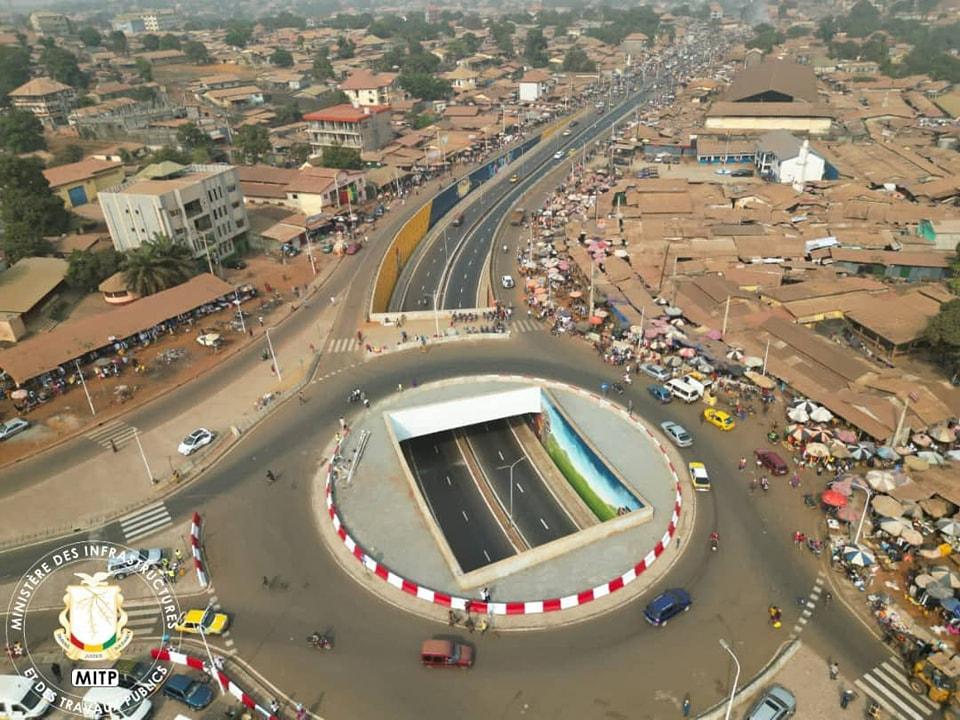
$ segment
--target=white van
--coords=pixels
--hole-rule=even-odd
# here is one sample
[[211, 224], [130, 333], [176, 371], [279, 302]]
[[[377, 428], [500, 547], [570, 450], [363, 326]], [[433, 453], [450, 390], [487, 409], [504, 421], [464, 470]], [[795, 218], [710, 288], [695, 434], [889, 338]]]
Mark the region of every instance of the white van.
[[709, 381], [703, 382], [699, 380], [691, 375], [687, 375], [681, 379], [693, 388], [698, 394], [698, 396], [702, 398], [706, 392], [707, 388], [710, 383]]
[[137, 699], [136, 691], [121, 687], [98, 687], [89, 689], [82, 701], [82, 715], [87, 720], [146, 720], [152, 710], [152, 703], [148, 698]]
[[33, 679], [15, 675], [1, 675], [0, 680], [0, 720], [31, 720], [43, 716], [49, 708], [50, 703]]
[[668, 381], [664, 384], [668, 389], [673, 397], [677, 398], [687, 403], [694, 403], [702, 397], [702, 393], [699, 393], [695, 387], [683, 379], [676, 378]]

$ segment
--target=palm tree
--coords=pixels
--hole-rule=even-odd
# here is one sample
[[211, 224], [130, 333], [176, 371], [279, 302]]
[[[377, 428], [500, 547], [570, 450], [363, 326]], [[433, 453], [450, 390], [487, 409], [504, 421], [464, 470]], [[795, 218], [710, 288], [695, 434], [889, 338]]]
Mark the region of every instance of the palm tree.
[[127, 253], [123, 265], [124, 280], [129, 290], [141, 296], [151, 295], [176, 286], [191, 278], [194, 274], [195, 262], [189, 250], [186, 246], [172, 242], [168, 236], [155, 234], [154, 239]]

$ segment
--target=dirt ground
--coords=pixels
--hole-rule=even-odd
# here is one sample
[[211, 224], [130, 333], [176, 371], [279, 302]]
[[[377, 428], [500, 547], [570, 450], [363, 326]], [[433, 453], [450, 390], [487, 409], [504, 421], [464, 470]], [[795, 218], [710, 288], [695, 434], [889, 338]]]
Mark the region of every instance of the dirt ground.
[[[103, 423], [170, 390], [188, 380], [216, 367], [221, 361], [250, 342], [251, 336], [228, 330], [224, 333], [225, 345], [218, 350], [199, 345], [196, 341], [200, 329], [216, 327], [218, 321], [226, 323], [231, 317], [231, 311], [226, 310], [206, 316], [199, 322], [162, 337], [148, 347], [138, 349], [129, 356], [145, 367], [144, 372], [135, 372], [132, 363], [124, 367], [120, 376], [101, 379], [93, 375], [92, 368], [86, 368], [87, 387], [97, 414], [92, 416], [81, 385], [70, 386], [64, 393], [33, 409], [25, 416], [33, 425], [46, 427], [46, 433], [30, 432], [30, 442], [20, 435], [0, 444], [0, 467], [33, 454], [90, 426]], [[224, 270], [224, 280], [235, 285], [254, 284], [263, 298], [266, 283], [281, 294], [284, 302], [263, 313], [266, 324], [274, 324], [290, 313], [290, 301], [299, 306], [301, 299], [294, 295], [294, 287], [301, 295], [313, 276], [308, 255], [302, 254], [282, 264], [272, 256], [254, 256], [246, 259], [248, 267], [242, 270]], [[104, 303], [99, 294], [94, 293], [83, 297], [70, 311], [67, 322], [92, 315], [116, 311]], [[258, 328], [259, 297], [243, 303], [243, 309], [250, 314], [248, 327]], [[0, 404], [0, 417], [7, 418], [17, 416], [11, 400], [2, 400]], [[181, 348], [185, 355], [166, 363], [159, 358], [171, 348]], [[319, 273], [332, 256], [315, 253], [314, 258]], [[125, 384], [133, 393], [129, 400], [121, 400], [116, 389]]]

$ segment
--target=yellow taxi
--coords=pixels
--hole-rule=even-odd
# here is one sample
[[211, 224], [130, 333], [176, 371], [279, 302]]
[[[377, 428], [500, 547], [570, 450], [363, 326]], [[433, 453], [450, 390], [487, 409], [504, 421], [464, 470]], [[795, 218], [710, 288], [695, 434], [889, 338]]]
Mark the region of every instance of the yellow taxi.
[[512, 183], [516, 183], [520, 180], [520, 176], [518, 174], [514, 174], [509, 177], [509, 182]]
[[216, 612], [211, 608], [205, 609], [194, 609], [181, 613], [174, 630], [183, 633], [214, 635], [223, 633], [227, 628], [229, 620], [226, 614]]
[[711, 484], [710, 479], [704, 464], [699, 462], [689, 462], [688, 467], [692, 485], [695, 491], [702, 492], [708, 492], [711, 488]]
[[706, 421], [722, 430], [727, 431], [734, 429], [735, 425], [735, 421], [727, 412], [711, 408], [704, 409], [703, 415]]
[[575, 156], [578, 152], [578, 148], [570, 148], [567, 153], [568, 156], [571, 157]]

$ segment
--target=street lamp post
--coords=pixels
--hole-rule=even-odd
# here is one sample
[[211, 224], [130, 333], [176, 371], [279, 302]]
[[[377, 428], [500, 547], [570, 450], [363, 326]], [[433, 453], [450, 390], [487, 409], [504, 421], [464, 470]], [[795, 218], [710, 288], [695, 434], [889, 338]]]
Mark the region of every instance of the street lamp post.
[[226, 694], [226, 689], [219, 679], [219, 672], [221, 663], [214, 657], [212, 653], [206, 637], [206, 630], [203, 624], [206, 614], [212, 611], [213, 605], [212, 599], [208, 604], [201, 618], [201, 621], [198, 627], [199, 631], [209, 662], [209, 674], [217, 680], [217, 684], [222, 694]]
[[441, 337], [440, 336], [439, 317], [438, 307], [438, 303], [439, 289], [434, 291], [433, 296], [434, 315], [435, 323], [435, 330], [437, 338]]
[[235, 304], [237, 308], [237, 314], [240, 320], [242, 332], [246, 336], [246, 330], [242, 307], [241, 306], [241, 302], [239, 298], [239, 289], [237, 286], [235, 289]]
[[158, 482], [152, 473], [152, 471], [148, 463], [140, 438], [140, 433], [138, 429], [134, 428], [134, 437], [138, 446], [144, 465], [151, 483], [155, 484]]
[[515, 466], [521, 462], [527, 459], [526, 456], [522, 456], [512, 463], [508, 465], [501, 466], [496, 469], [500, 470], [509, 469], [509, 516], [511, 527], [515, 527], [513, 518], [514, 494], [514, 487], [513, 474]]
[[79, 360], [75, 360], [76, 365], [79, 378], [87, 399], [90, 410], [92, 415], [96, 415], [96, 411], [84, 377], [84, 375], [80, 365]]
[[739, 680], [741, 669], [739, 661], [729, 645], [722, 637], [719, 641], [721, 646], [731, 657], [735, 664], [736, 670], [734, 680], [725, 712], [725, 720], [729, 720], [731, 714], [733, 703], [735, 697], [737, 685]]
[[863, 490], [867, 496], [865, 505], [859, 521], [855, 536], [853, 540], [853, 545], [857, 545], [862, 531], [864, 522], [869, 506], [872, 494], [872, 490], [868, 487], [856, 483], [852, 483], [851, 487], [857, 489]]
[[268, 344], [269, 351], [272, 359], [273, 365], [277, 375], [278, 382], [282, 383], [281, 369], [277, 360], [269, 333], [269, 328], [267, 328], [265, 332], [266, 339]]

